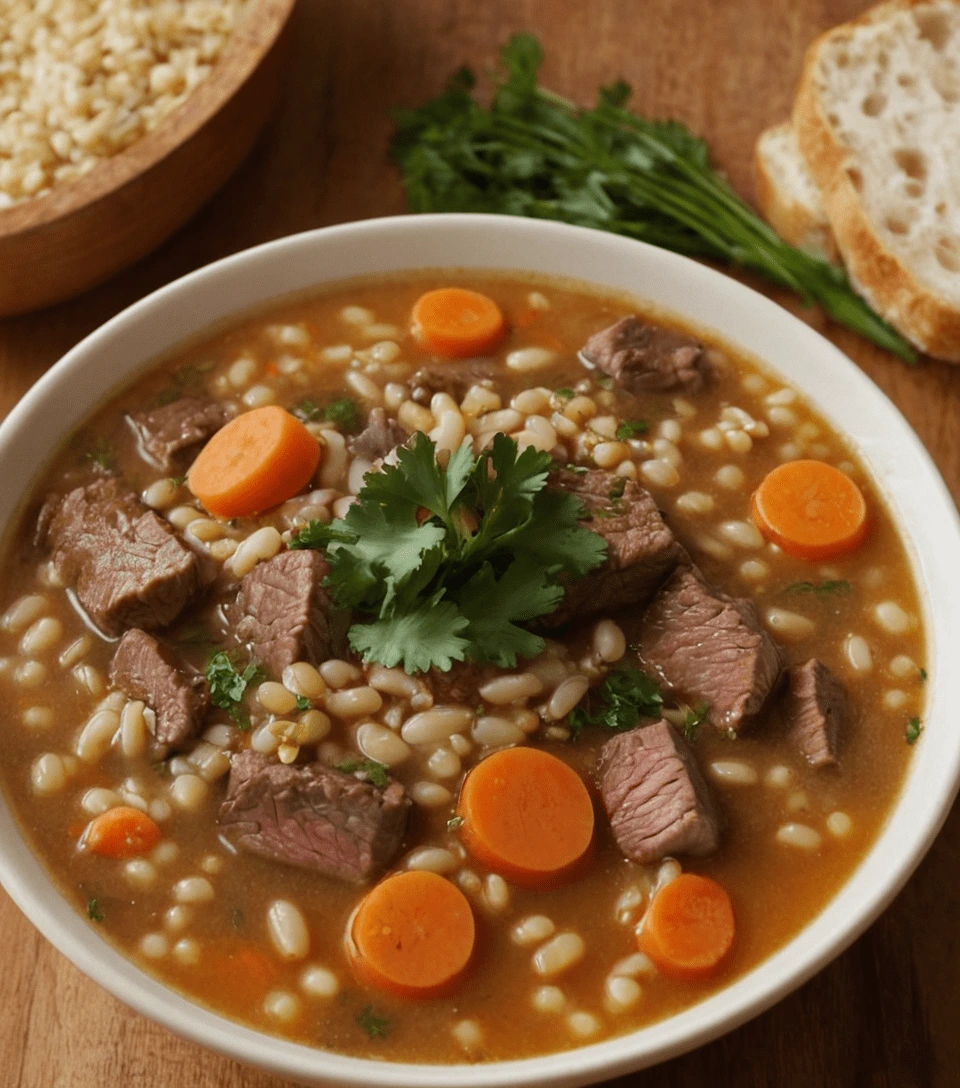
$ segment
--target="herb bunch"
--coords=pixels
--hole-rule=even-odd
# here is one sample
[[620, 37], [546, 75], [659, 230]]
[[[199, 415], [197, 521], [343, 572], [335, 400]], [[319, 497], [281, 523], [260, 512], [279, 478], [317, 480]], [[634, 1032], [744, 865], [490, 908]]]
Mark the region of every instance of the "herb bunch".
[[596, 107], [584, 110], [536, 84], [543, 53], [536, 37], [522, 33], [511, 38], [500, 54], [505, 72], [488, 110], [473, 99], [474, 74], [464, 67], [451, 77], [445, 93], [419, 109], [399, 112], [391, 152], [401, 169], [410, 208], [417, 212], [484, 212], [553, 219], [619, 233], [691, 256], [710, 259], [748, 269], [824, 308], [831, 318], [911, 363], [917, 352], [853, 291], [845, 271], [786, 243], [738, 197], [733, 189], [710, 165], [707, 145], [677, 121], [650, 121], [625, 108], [631, 88], [622, 81], [601, 89]]
[[398, 463], [370, 474], [346, 516], [325, 526], [313, 521], [292, 538], [290, 548], [325, 548], [331, 570], [324, 584], [338, 605], [372, 618], [349, 628], [349, 643], [366, 660], [416, 673], [435, 667], [445, 671], [466, 658], [512, 668], [519, 657], [534, 657], [543, 649], [544, 640], [519, 624], [554, 611], [564, 596], [563, 577], [580, 577], [605, 561], [606, 540], [580, 525], [585, 509], [575, 496], [545, 487], [552, 462], [550, 455], [529, 447], [519, 452], [516, 440], [498, 433], [491, 447], [475, 458], [468, 445], [461, 445], [443, 466], [437, 459], [434, 442], [419, 432], [410, 446], [398, 449]]

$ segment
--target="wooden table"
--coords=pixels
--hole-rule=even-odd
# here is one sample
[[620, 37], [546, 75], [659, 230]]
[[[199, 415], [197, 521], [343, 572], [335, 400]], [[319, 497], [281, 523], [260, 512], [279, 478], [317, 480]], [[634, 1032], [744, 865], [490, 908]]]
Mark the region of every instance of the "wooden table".
[[[344, 221], [401, 212], [405, 206], [397, 177], [385, 159], [390, 107], [419, 103], [439, 90], [448, 73], [465, 61], [483, 70], [510, 32], [536, 30], [548, 51], [544, 82], [574, 99], [588, 101], [598, 84], [622, 75], [635, 86], [635, 106], [649, 115], [679, 117], [705, 136], [738, 191], [752, 196], [752, 147], [759, 130], [787, 115], [805, 47], [816, 33], [866, 7], [858, 0], [301, 0], [286, 87], [280, 110], [249, 161], [218, 196], [173, 240], [143, 264], [79, 299], [35, 316], [0, 322], [0, 406], [5, 412], [57, 357], [107, 318], [159, 286], [215, 258], [288, 233]], [[753, 1022], [708, 1047], [623, 1081], [655, 1088], [733, 1086], [919, 1088], [960, 1084], [960, 879], [960, 813], [954, 812], [930, 853], [897, 901], [860, 941], [805, 987]], [[281, 1088], [283, 1081], [244, 1068], [185, 1042], [132, 1012], [90, 982], [47, 944], [0, 891], [0, 1088], [212, 1088]], [[960, 496], [960, 369], [932, 363], [912, 370], [812, 314], [806, 316], [849, 353], [898, 405], [925, 442], [955, 496]]]

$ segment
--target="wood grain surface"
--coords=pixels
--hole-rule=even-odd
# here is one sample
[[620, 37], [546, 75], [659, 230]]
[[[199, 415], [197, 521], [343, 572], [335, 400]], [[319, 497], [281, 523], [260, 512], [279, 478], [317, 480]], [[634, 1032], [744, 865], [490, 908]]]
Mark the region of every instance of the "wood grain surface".
[[[708, 138], [716, 158], [740, 192], [752, 197], [752, 146], [760, 129], [786, 116], [805, 47], [815, 34], [865, 8], [861, 0], [300, 0], [293, 30], [293, 50], [279, 111], [246, 163], [223, 190], [166, 246], [139, 266], [81, 298], [38, 315], [0, 322], [0, 408], [7, 411], [45, 369], [89, 331], [130, 303], [174, 278], [225, 254], [299, 230], [404, 210], [402, 191], [385, 157], [390, 107], [417, 104], [437, 91], [448, 73], [465, 60], [482, 69], [509, 33], [528, 28], [540, 34], [547, 50], [546, 83], [575, 99], [588, 101], [597, 85], [621, 74], [635, 86], [635, 106], [651, 115], [679, 117]], [[616, 1083], [655, 1088], [809, 1088], [953, 1088], [960, 1083], [960, 814], [954, 811], [927, 858], [897, 900], [863, 938], [806, 986], [754, 1021], [710, 1046]], [[120, 1004], [90, 982], [47, 944], [0, 891], [0, 1088], [210, 1088], [283, 1088], [281, 1079], [247, 1069], [180, 1040]], [[960, 368], [931, 363], [912, 370], [810, 313], [803, 315], [845, 349], [898, 405], [926, 444], [956, 498], [960, 493]]]

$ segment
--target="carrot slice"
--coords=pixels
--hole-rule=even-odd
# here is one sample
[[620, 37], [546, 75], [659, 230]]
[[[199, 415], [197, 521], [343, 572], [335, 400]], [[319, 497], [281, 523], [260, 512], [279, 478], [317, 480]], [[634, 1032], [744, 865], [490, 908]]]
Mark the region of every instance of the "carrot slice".
[[385, 878], [366, 895], [355, 914], [348, 938], [348, 949], [355, 972], [362, 982], [395, 995], [418, 998], [433, 997], [449, 990], [466, 969], [472, 955], [475, 939], [475, 922], [469, 902], [455, 885], [437, 874], [424, 871], [407, 871]]
[[497, 347], [506, 331], [503, 314], [496, 302], [483, 294], [463, 288], [449, 287], [426, 292], [414, 304], [411, 317], [412, 332], [423, 346], [441, 356], [452, 358], [462, 358], [489, 353]]
[[298, 419], [280, 407], [271, 405], [242, 414], [215, 433], [197, 457], [189, 471], [188, 484], [191, 490], [210, 513], [222, 517], [246, 517], [278, 505], [304, 488], [317, 468], [321, 454], [320, 443]]
[[735, 933], [735, 920], [729, 896], [719, 883], [701, 875], [685, 872], [663, 887], [653, 898], [638, 937], [638, 946], [665, 975], [690, 979], [704, 976], [715, 970], [731, 949]]
[[865, 540], [868, 524], [866, 499], [858, 486], [847, 474], [824, 462], [813, 460], [799, 460], [782, 464], [768, 474], [754, 493], [751, 502], [752, 519], [765, 537], [780, 546], [789, 556], [815, 561], [838, 557], [854, 551]]
[[161, 829], [149, 816], [137, 809], [129, 806], [117, 806], [99, 815], [89, 823], [79, 843], [81, 848], [104, 857], [120, 860], [140, 856], [148, 852], [160, 842]]
[[591, 845], [594, 827], [594, 808], [586, 787], [578, 774], [559, 758], [535, 748], [521, 747], [500, 750], [483, 760], [467, 775], [460, 794], [458, 813], [463, 819], [461, 835], [469, 852], [489, 868], [519, 885], [542, 888], [556, 885], [576, 874]]

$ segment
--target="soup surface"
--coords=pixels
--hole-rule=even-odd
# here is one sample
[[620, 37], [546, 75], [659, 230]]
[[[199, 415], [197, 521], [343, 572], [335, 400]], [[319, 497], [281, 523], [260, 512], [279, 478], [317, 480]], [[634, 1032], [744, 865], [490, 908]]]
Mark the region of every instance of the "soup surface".
[[[627, 315], [675, 329], [637, 301], [547, 280], [430, 272], [341, 285], [245, 321], [154, 366], [65, 442], [8, 542], [0, 590], [5, 792], [31, 844], [89, 923], [138, 964], [202, 1004], [266, 1031], [342, 1053], [393, 1060], [476, 1061], [535, 1055], [623, 1034], [689, 1006], [754, 967], [810, 921], [845, 881], [876, 836], [898, 792], [923, 710], [924, 642], [917, 595], [898, 530], [847, 443], [800, 396], [753, 361], [697, 331], [650, 344], [680, 368], [645, 384], [605, 346], [589, 339]], [[553, 459], [549, 489], [586, 498], [580, 529], [633, 541], [635, 508], [657, 524], [659, 557], [639, 581], [628, 570], [617, 587], [558, 575], [569, 613], [517, 619], [536, 631], [534, 656], [504, 666], [503, 630], [475, 639], [489, 660], [411, 674], [401, 666], [425, 628], [415, 627], [387, 666], [363, 659], [344, 642], [345, 618], [314, 542], [335, 550], [322, 527], [349, 514], [355, 493], [419, 430], [431, 436], [442, 464], [462, 445], [476, 459], [501, 432]], [[587, 786], [594, 823], [589, 850], [576, 847], [542, 879], [479, 842], [481, 818], [509, 820], [510, 793], [469, 804], [463, 780], [487, 760], [523, 747], [557, 757]], [[223, 423], [275, 405], [290, 411], [320, 448], [309, 482], [261, 514], [211, 514], [196, 497], [192, 459]], [[354, 914], [363, 901], [378, 933], [388, 928], [364, 897], [397, 872], [435, 873], [465, 897], [474, 938], [439, 986], [404, 961], [406, 993], [366, 954]], [[777, 466], [806, 460], [837, 467], [866, 500], [866, 533], [829, 558], [800, 558], [770, 542], [751, 517], [751, 495]], [[682, 873], [704, 874], [728, 893], [736, 930], [706, 966], [686, 970], [642, 936], [650, 905]], [[427, 324], [411, 332], [411, 311], [424, 292], [455, 284], [483, 294], [506, 319], [477, 355], [454, 359]], [[161, 547], [185, 552], [191, 565], [149, 592], [136, 582]], [[453, 906], [419, 929], [433, 966], [457, 949], [429, 927], [452, 924]], [[408, 537], [393, 532], [367, 592], [380, 594]], [[473, 505], [456, 522], [461, 540], [473, 539], [491, 513]], [[684, 665], [669, 644], [676, 613], [686, 625]], [[68, 508], [67, 494], [107, 503], [100, 513]], [[156, 437], [166, 411], [179, 407], [190, 419]], [[572, 822], [573, 794], [562, 794], [555, 826]], [[134, 586], [102, 588], [103, 563]], [[659, 738], [652, 764], [636, 746], [642, 736]], [[440, 523], [421, 502], [417, 525]], [[817, 719], [805, 735], [795, 718]], [[545, 770], [530, 779], [545, 792]]]

